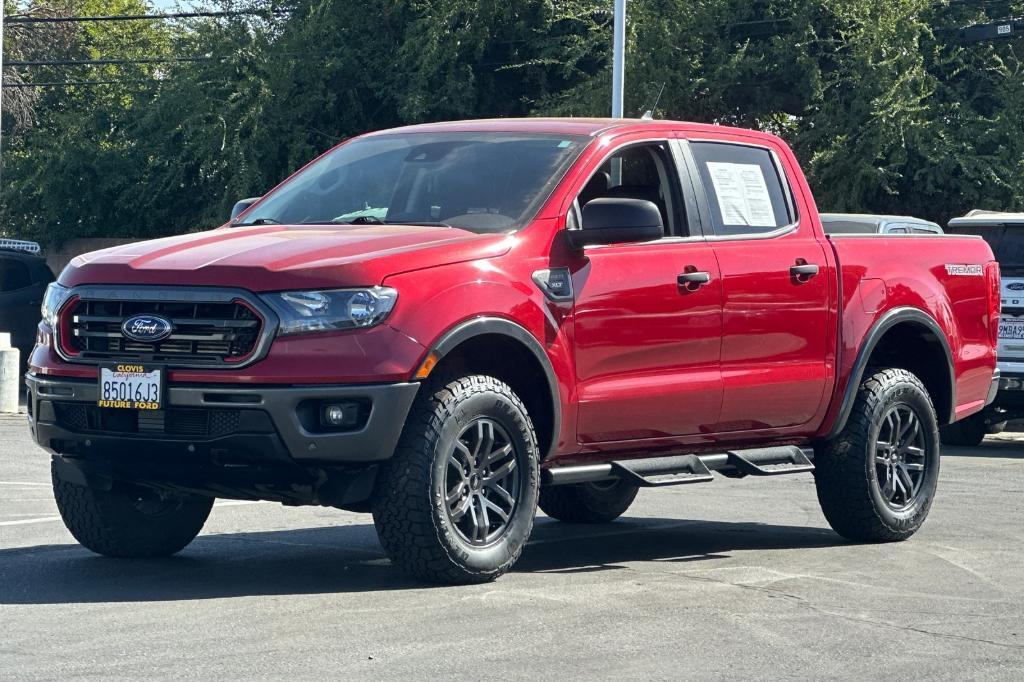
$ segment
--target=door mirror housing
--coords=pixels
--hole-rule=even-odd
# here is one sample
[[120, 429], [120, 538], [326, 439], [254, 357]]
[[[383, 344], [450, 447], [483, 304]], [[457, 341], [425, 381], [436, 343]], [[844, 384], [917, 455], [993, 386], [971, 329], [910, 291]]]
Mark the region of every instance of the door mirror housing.
[[587, 203], [582, 209], [582, 228], [578, 230], [567, 230], [568, 239], [573, 248], [580, 249], [589, 245], [602, 245], [651, 241], [664, 237], [664, 228], [660, 211], [654, 203], [645, 200], [626, 198], [598, 198]]
[[233, 223], [237, 217], [251, 206], [261, 199], [263, 197], [252, 197], [240, 200], [235, 203], [231, 212], [230, 219]]

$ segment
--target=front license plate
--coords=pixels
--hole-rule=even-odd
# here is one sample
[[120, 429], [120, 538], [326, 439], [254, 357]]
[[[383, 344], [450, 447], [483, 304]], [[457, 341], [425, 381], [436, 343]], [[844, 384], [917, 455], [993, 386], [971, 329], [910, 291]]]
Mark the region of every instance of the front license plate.
[[1011, 321], [1000, 321], [999, 328], [999, 338], [1004, 339], [1024, 339], [1024, 320], [1013, 320]]
[[140, 364], [123, 363], [119, 365], [100, 367], [100, 392], [98, 406], [108, 408], [150, 410], [160, 410], [162, 401], [163, 370], [159, 368], [148, 368]]

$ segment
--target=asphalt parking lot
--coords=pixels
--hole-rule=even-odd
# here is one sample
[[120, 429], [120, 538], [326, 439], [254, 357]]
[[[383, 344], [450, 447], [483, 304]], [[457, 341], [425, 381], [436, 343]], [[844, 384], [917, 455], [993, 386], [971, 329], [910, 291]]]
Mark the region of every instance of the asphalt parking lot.
[[923, 530], [906, 543], [871, 546], [851, 545], [831, 532], [819, 512], [810, 475], [734, 481], [644, 491], [626, 517], [603, 527], [575, 527], [541, 518], [515, 571], [491, 585], [437, 588], [410, 581], [384, 558], [368, 516], [318, 508], [285, 508], [271, 503], [218, 502], [202, 535], [179, 555], [165, 560], [123, 561], [100, 558], [77, 546], [59, 521], [49, 488], [48, 457], [29, 440], [22, 418], [0, 416], [0, 669], [6, 679], [97, 677], [251, 678], [256, 677], [330, 678], [399, 677], [509, 678], [600, 677], [682, 678], [875, 677], [1022, 679], [1024, 669], [1024, 434], [991, 436], [980, 449], [946, 449], [937, 501]]

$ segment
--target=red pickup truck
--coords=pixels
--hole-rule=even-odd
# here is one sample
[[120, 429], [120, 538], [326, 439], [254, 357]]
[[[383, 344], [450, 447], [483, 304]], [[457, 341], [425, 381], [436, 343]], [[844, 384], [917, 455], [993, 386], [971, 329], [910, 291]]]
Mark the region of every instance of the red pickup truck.
[[383, 546], [393, 561], [424, 580], [473, 583], [493, 579], [513, 566], [529, 537], [537, 508], [564, 522], [607, 522], [625, 512], [641, 487], [711, 481], [713, 471], [731, 477], [813, 472], [824, 516], [838, 533], [855, 541], [902, 541], [920, 528], [934, 497], [939, 469], [939, 427], [981, 411], [995, 395], [1000, 279], [990, 248], [981, 238], [937, 235], [824, 235], [810, 190], [790, 149], [772, 134], [669, 121], [533, 119], [455, 122], [408, 127], [359, 136], [325, 153], [258, 201], [243, 201], [231, 223], [218, 229], [113, 248], [76, 258], [48, 291], [28, 376], [30, 429], [51, 454], [55, 497], [66, 526], [83, 545], [106, 556], [160, 556], [179, 551], [199, 533], [215, 498], [257, 499], [371, 512]]

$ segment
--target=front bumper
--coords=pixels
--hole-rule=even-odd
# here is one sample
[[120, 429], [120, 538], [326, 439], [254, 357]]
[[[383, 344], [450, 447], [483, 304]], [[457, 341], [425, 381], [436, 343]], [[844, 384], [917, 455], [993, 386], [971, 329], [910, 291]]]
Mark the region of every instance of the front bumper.
[[[25, 377], [29, 393], [29, 422], [36, 442], [51, 452], [79, 457], [95, 455], [122, 455], [126, 450], [166, 458], [209, 458], [224, 462], [255, 463], [266, 461], [284, 464], [339, 465], [377, 462], [391, 457], [420, 384], [416, 383], [279, 387], [204, 385], [173, 385], [168, 388], [163, 411], [134, 414], [133, 410], [115, 411], [115, 416], [97, 408], [98, 388], [96, 380], [56, 378], [30, 374]], [[316, 421], [320, 403], [346, 400], [359, 402], [369, 407], [364, 422], [351, 430], [338, 432], [321, 429]]]

